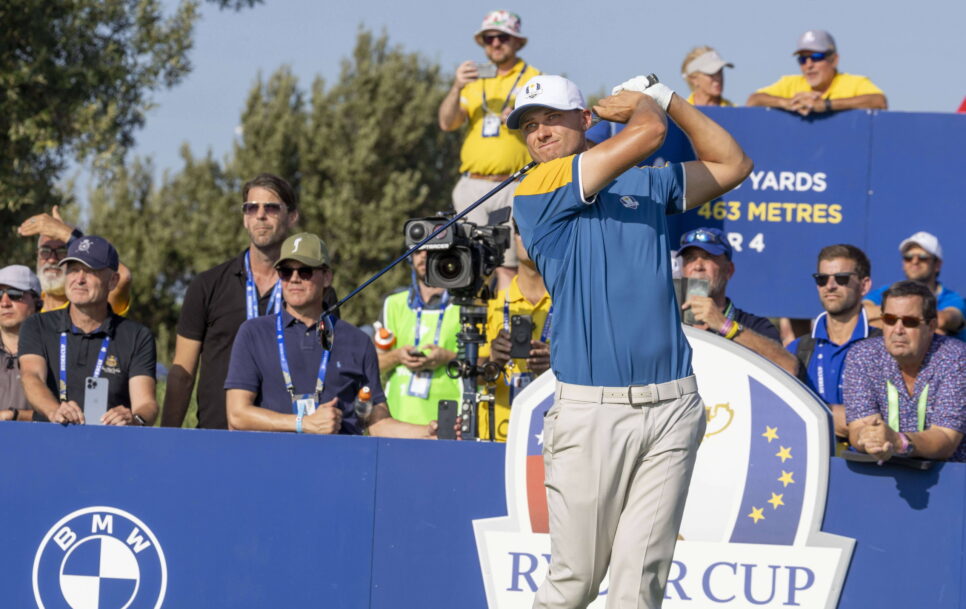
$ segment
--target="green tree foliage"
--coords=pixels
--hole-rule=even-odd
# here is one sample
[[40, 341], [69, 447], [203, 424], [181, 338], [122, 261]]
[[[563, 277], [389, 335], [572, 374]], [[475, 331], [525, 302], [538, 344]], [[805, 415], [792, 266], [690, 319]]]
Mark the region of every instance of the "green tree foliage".
[[[132, 316], [153, 328], [158, 336], [160, 360], [169, 361], [183, 291], [193, 276], [239, 252], [248, 243], [239, 212], [241, 184], [260, 172], [272, 172], [287, 178], [300, 193], [301, 229], [321, 234], [331, 248], [338, 294], [343, 295], [404, 251], [402, 225], [406, 219], [450, 208], [450, 193], [457, 176], [459, 137], [439, 131], [435, 112], [447, 88], [437, 66], [420, 57], [389, 46], [387, 38], [360, 31], [352, 57], [344, 61], [340, 77], [331, 88], [318, 78], [307, 97], [289, 68], [283, 66], [265, 80], [259, 78], [250, 93], [241, 117], [241, 135], [224, 165], [211, 158], [195, 159], [186, 147], [182, 152], [184, 168], [151, 186], [151, 166], [138, 160], [116, 172], [114, 179], [104, 182], [92, 195], [92, 229], [111, 238], [134, 274]], [[347, 304], [341, 315], [353, 323], [369, 323], [378, 317], [383, 296], [410, 279], [404, 264]]]

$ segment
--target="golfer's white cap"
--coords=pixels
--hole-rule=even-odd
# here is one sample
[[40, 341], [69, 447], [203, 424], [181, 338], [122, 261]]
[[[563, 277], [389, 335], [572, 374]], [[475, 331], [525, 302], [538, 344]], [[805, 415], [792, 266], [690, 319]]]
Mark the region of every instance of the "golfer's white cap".
[[521, 92], [516, 95], [515, 108], [506, 119], [507, 128], [514, 129], [519, 129], [520, 120], [525, 112], [533, 108], [542, 107], [563, 110], [585, 109], [585, 101], [577, 85], [564, 77], [555, 75], [539, 75], [530, 79], [525, 85]]

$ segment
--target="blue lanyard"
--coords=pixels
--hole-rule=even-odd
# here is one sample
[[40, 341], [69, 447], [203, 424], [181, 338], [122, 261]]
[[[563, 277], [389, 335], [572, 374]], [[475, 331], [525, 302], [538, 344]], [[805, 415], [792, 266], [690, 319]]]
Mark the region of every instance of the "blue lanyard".
[[[246, 274], [246, 314], [248, 320], [259, 316], [257, 291], [251, 270], [250, 259], [250, 250], [245, 253], [244, 263]], [[281, 301], [281, 283], [279, 279], [276, 283], [272, 293], [271, 300], [265, 314], [268, 315], [282, 310]]]
[[[551, 304], [540, 335], [540, 342], [546, 343], [552, 326], [553, 308], [553, 304]], [[503, 312], [504, 319], [503, 324], [504, 329], [508, 331], [510, 330], [510, 307], [508, 294], [506, 296], [504, 301]]]
[[[448, 292], [444, 292], [442, 298], [437, 321], [433, 344], [438, 346], [441, 338], [441, 330], [445, 313], [449, 303], [449, 296]], [[414, 348], [418, 348], [421, 336], [421, 319], [423, 308], [420, 304], [417, 308], [416, 322], [415, 327]], [[420, 303], [422, 302], [420, 296]], [[418, 295], [418, 287], [417, 292]]]
[[[294, 401], [295, 393], [285, 351], [284, 334], [282, 324], [282, 312], [276, 313], [276, 336], [279, 352], [281, 368], [286, 387], [290, 395]], [[316, 396], [320, 400], [324, 388], [327, 366], [331, 352], [328, 350], [324, 350], [321, 359], [316, 386]], [[327, 325], [333, 323], [331, 316], [326, 318]]]
[[[59, 368], [59, 387], [60, 401], [65, 403], [68, 399], [67, 392], [67, 332], [60, 333]], [[97, 358], [92, 376], [96, 378], [100, 376], [105, 361], [107, 356], [107, 352], [110, 341], [110, 336], [106, 336], [103, 341]]]

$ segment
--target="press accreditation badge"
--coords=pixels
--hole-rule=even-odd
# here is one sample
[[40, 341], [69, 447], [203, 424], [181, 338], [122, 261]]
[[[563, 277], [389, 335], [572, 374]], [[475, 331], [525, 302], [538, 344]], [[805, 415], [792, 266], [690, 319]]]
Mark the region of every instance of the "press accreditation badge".
[[482, 137], [497, 137], [499, 134], [501, 124], [501, 120], [499, 116], [495, 114], [488, 113], [484, 115], [482, 123]]
[[432, 374], [428, 372], [421, 372], [412, 374], [407, 393], [409, 396], [425, 399], [429, 397]]
[[313, 394], [298, 394], [293, 397], [294, 410], [298, 414], [305, 415], [305, 416], [313, 414], [317, 408], [316, 396]]

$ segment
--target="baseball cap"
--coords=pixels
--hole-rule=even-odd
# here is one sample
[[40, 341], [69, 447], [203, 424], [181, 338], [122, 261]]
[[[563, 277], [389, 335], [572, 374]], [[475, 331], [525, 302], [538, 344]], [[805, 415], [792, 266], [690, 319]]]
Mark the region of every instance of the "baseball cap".
[[805, 51], [810, 52], [828, 52], [836, 50], [836, 45], [833, 37], [827, 31], [821, 30], [810, 30], [802, 34], [798, 41], [797, 49], [792, 55]]
[[908, 246], [917, 245], [930, 254], [942, 260], [943, 256], [942, 249], [937, 237], [929, 232], [919, 231], [902, 241], [899, 246], [900, 253], [904, 253]]
[[734, 68], [733, 64], [729, 62], [725, 62], [716, 51], [710, 50], [700, 55], [688, 63], [682, 76], [686, 77], [693, 73], [698, 72], [710, 75], [715, 74], [725, 67]]
[[520, 49], [526, 44], [527, 38], [521, 35], [521, 20], [518, 14], [505, 10], [496, 10], [487, 14], [478, 30], [473, 36], [479, 46], [483, 46], [482, 35], [485, 31], [494, 30], [506, 33], [519, 39], [521, 42]]
[[287, 260], [295, 260], [313, 268], [328, 266], [330, 262], [329, 254], [326, 244], [318, 237], [310, 233], [298, 233], [287, 238], [282, 245], [280, 257], [275, 264], [275, 268]]
[[519, 122], [525, 112], [536, 107], [544, 107], [561, 110], [585, 109], [584, 99], [577, 85], [564, 77], [555, 75], [538, 75], [528, 81], [521, 92], [516, 97], [515, 108], [506, 119], [507, 127], [511, 129], [519, 129]]
[[119, 257], [115, 248], [105, 239], [98, 236], [89, 235], [74, 240], [69, 244], [67, 256], [59, 262], [60, 267], [71, 261], [78, 261], [93, 270], [99, 270], [107, 268], [117, 272], [119, 265]]
[[26, 291], [32, 291], [39, 296], [41, 292], [41, 287], [38, 277], [27, 267], [23, 265], [11, 265], [0, 269], [0, 285], [2, 285]]
[[701, 227], [687, 232], [683, 234], [680, 240], [680, 247], [678, 251], [678, 256], [682, 255], [683, 251], [690, 247], [698, 247], [715, 256], [724, 254], [729, 261], [732, 260], [733, 250], [724, 232], [717, 228], [713, 228]]

